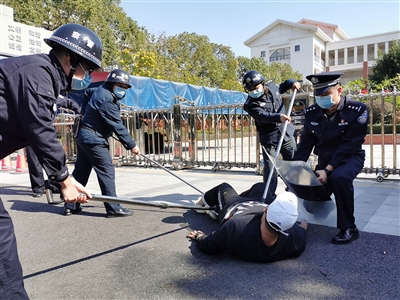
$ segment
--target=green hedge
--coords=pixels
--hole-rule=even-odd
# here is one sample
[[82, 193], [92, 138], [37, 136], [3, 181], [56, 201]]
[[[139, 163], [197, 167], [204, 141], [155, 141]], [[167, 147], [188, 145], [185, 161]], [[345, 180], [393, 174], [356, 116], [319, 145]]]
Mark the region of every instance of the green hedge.
[[[384, 124], [384, 134], [392, 134], [393, 132], [393, 125], [391, 124]], [[374, 124], [373, 127], [373, 134], [381, 134], [381, 124]], [[400, 124], [396, 124], [396, 134], [400, 134]], [[369, 134], [370, 130], [370, 125], [368, 125], [368, 129], [367, 134]]]

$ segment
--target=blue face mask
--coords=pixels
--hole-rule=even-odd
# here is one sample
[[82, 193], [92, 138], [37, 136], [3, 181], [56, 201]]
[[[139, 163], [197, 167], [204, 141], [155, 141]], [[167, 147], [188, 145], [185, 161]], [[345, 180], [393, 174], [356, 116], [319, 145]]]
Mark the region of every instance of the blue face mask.
[[126, 93], [126, 89], [119, 86], [115, 86], [114, 91], [115, 96], [119, 99], [121, 99], [125, 97]]
[[334, 101], [333, 103], [332, 95], [328, 95], [330, 96], [315, 96], [316, 102], [322, 109], [328, 109], [332, 107], [335, 103]]
[[87, 70], [86, 72], [85, 70], [85, 74], [83, 79], [79, 79], [74, 77], [72, 78], [71, 87], [72, 90], [82, 90], [87, 88], [90, 84], [92, 80], [92, 77]]
[[251, 98], [258, 98], [263, 94], [263, 90], [261, 86], [260, 88], [256, 89], [257, 90], [249, 91], [248, 93]]

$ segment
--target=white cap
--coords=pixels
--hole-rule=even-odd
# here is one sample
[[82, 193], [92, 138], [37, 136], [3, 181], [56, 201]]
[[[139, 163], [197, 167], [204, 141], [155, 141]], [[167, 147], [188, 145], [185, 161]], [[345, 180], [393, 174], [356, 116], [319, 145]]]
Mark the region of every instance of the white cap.
[[290, 229], [295, 223], [297, 219], [298, 215], [297, 209], [298, 201], [296, 195], [290, 192], [283, 192], [277, 196], [275, 200], [269, 205], [266, 215], [266, 220], [271, 227], [277, 231], [287, 236], [288, 234], [283, 231]]

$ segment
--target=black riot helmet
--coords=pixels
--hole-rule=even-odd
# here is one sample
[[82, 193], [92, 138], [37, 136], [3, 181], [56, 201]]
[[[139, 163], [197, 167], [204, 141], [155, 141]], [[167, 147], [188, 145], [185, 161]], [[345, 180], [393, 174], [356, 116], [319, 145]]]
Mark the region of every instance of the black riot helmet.
[[123, 70], [119, 69], [114, 69], [116, 70], [111, 71], [105, 81], [107, 83], [120, 83], [128, 85], [129, 88], [132, 87], [129, 74]]
[[43, 40], [52, 48], [57, 45], [61, 45], [74, 53], [78, 55], [78, 61], [80, 56], [84, 60], [87, 65], [93, 69], [101, 68], [102, 56], [102, 44], [98, 36], [92, 31], [86, 27], [78, 24], [67, 24], [61, 26], [53, 33], [51, 37]]
[[243, 81], [242, 79], [243, 86], [246, 92], [252, 88], [253, 88], [261, 83], [265, 81], [265, 79], [262, 74], [255, 70], [250, 70], [252, 71], [248, 71], [243, 77]]

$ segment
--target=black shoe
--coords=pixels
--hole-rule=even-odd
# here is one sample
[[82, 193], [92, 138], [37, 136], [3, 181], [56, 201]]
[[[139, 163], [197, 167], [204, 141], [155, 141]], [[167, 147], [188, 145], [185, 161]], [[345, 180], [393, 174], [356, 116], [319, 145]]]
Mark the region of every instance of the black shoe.
[[71, 209], [66, 207], [64, 209], [64, 214], [65, 216], [69, 216], [73, 214], [76, 214], [82, 211], [82, 209], [80, 206], [75, 209]]
[[124, 217], [133, 215], [133, 211], [127, 210], [129, 209], [119, 208], [121, 209], [111, 211], [107, 211], [107, 215], [106, 216], [107, 218], [120, 217]]
[[41, 197], [43, 194], [43, 192], [34, 192], [32, 195], [32, 197], [37, 198]]
[[331, 242], [334, 244], [347, 244], [358, 239], [359, 237], [359, 232], [356, 226], [354, 229], [350, 228], [344, 229], [346, 230], [342, 230], [334, 237], [333, 237]]

